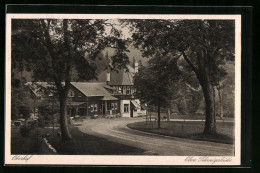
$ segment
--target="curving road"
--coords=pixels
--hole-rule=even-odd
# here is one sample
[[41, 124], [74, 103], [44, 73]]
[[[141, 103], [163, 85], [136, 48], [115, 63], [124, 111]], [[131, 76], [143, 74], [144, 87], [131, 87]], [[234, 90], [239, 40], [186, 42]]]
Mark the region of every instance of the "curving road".
[[190, 140], [184, 139], [153, 134], [139, 131], [128, 128], [127, 125], [129, 123], [143, 121], [143, 118], [131, 118], [133, 119], [125, 118], [121, 118], [119, 119], [95, 119], [85, 120], [79, 128], [79, 130], [85, 133], [96, 136], [100, 137], [105, 138], [111, 141], [146, 150], [145, 155], [158, 155], [181, 156], [191, 156], [189, 155], [198, 156], [234, 156], [234, 145], [225, 144], [210, 142]]

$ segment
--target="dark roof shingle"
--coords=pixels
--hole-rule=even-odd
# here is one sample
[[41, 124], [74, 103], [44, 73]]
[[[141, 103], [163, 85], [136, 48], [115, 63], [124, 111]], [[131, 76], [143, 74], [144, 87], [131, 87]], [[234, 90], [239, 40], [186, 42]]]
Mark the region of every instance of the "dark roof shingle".
[[[114, 70], [110, 72], [110, 83], [109, 81], [108, 85], [133, 85], [133, 81], [134, 71], [133, 67], [132, 67], [128, 65], [127, 66], [128, 69], [119, 69], [116, 71]], [[106, 82], [106, 76], [107, 72], [106, 70], [102, 72], [101, 72], [99, 76], [97, 81], [102, 82]]]
[[104, 83], [96, 83], [80, 82], [71, 82], [71, 86], [72, 85], [85, 95], [89, 97], [90, 96], [111, 96], [112, 92], [111, 94], [107, 89], [104, 88], [108, 88], [112, 90], [113, 90], [113, 88], [109, 86]]

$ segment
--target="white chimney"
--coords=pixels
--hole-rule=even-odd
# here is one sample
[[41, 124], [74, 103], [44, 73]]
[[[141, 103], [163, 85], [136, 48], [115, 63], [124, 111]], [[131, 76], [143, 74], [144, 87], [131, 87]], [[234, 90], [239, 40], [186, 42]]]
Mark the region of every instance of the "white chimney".
[[108, 65], [106, 76], [106, 83], [109, 84], [110, 80], [110, 65]]
[[110, 81], [110, 72], [107, 71], [106, 78], [106, 83], [108, 84]]
[[134, 69], [135, 73], [138, 73], [138, 67], [139, 65], [137, 61], [135, 61], [134, 65]]

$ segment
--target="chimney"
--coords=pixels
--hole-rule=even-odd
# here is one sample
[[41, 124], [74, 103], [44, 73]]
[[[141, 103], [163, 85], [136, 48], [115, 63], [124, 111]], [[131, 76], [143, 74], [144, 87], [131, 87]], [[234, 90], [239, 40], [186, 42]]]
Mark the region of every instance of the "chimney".
[[137, 61], [135, 61], [134, 64], [134, 69], [135, 73], [138, 73], [138, 67], [139, 65]]
[[110, 81], [110, 65], [108, 65], [106, 76], [106, 84], [108, 85]]

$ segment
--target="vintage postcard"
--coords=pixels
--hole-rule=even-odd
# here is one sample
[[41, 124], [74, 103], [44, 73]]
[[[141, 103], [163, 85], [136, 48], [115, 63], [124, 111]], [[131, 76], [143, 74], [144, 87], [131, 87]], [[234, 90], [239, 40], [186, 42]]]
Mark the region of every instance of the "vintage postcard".
[[16, 14], [6, 13], [6, 53], [5, 112], [5, 165], [169, 165], [240, 165], [241, 159], [241, 15], [157, 15], [149, 14], [145, 15], [107, 14]]

